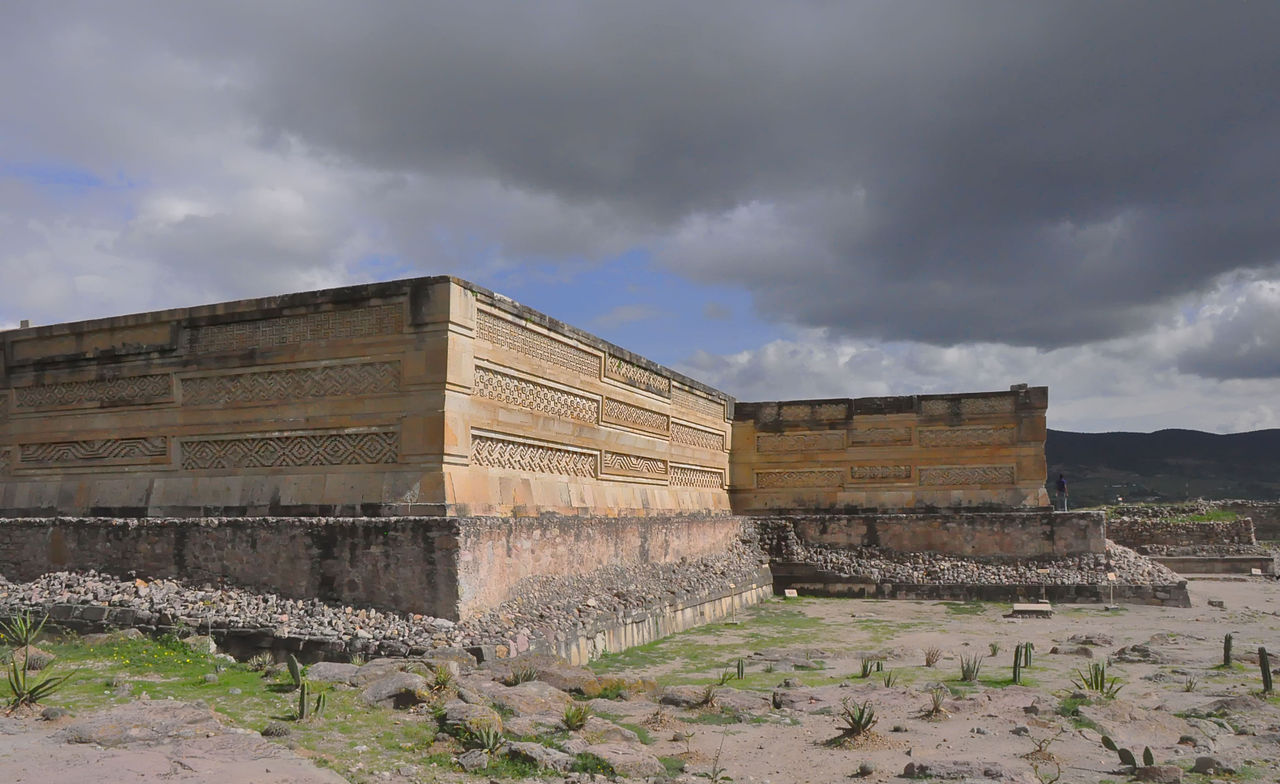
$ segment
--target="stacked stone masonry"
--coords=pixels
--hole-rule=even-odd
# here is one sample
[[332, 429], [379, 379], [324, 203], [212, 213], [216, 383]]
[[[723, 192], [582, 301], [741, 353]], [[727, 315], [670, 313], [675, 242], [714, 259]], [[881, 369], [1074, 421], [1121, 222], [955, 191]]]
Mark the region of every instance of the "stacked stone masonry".
[[[374, 568], [394, 582], [417, 556], [447, 573], [409, 576], [393, 604], [460, 618], [508, 600], [524, 579], [602, 567], [701, 557], [733, 542], [745, 516], [790, 511], [829, 513], [1046, 508], [1043, 444], [1047, 390], [1036, 388], [993, 393], [738, 404], [723, 393], [491, 292], [457, 279], [441, 276], [0, 332], [0, 518], [41, 519], [34, 552], [5, 552], [0, 571], [42, 563], [64, 568], [97, 568], [114, 558], [144, 562], [161, 550], [173, 553], [171, 574], [199, 573], [198, 561], [224, 547], [246, 546], [263, 556], [257, 579], [278, 591], [288, 578], [263, 576], [261, 564], [302, 557], [312, 564], [300, 587], [371, 602]], [[185, 545], [156, 520], [268, 519], [284, 527], [299, 519], [350, 518], [356, 527], [335, 538], [332, 527], [268, 533], [258, 522], [217, 525]], [[254, 584], [243, 563], [229, 561], [209, 574]], [[333, 548], [371, 548], [368, 563], [345, 563]], [[385, 542], [370, 533], [378, 516], [389, 519]], [[384, 548], [408, 546], [404, 562], [390, 562]], [[123, 528], [82, 522], [80, 518], [127, 520]], [[188, 538], [200, 526], [165, 524]]]

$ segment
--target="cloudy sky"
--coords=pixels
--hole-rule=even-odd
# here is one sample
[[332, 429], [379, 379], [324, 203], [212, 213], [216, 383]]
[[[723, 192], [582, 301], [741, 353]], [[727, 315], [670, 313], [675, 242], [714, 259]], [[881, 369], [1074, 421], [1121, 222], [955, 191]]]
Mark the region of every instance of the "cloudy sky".
[[713, 384], [743, 400], [994, 390], [1022, 381], [1051, 387], [1050, 427], [1091, 431], [1189, 427], [1221, 432], [1280, 427], [1280, 4], [1269, 2], [812, 2], [350, 3], [5, 2], [0, 22], [0, 326], [62, 321], [408, 276], [450, 273], [472, 280]]

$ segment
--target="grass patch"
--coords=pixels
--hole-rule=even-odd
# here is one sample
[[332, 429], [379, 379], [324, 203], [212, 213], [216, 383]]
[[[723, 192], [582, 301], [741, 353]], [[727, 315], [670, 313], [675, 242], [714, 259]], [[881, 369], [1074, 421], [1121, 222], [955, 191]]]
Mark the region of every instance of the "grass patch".
[[1088, 728], [1100, 732], [1099, 726], [1089, 718], [1079, 713], [1079, 707], [1087, 705], [1092, 705], [1093, 701], [1087, 697], [1068, 697], [1061, 700], [1056, 710], [1057, 714], [1068, 719], [1076, 729]]
[[967, 601], [965, 602], [941, 602], [940, 604], [947, 609], [948, 614], [965, 616], [980, 615], [986, 611], [987, 607], [987, 603], [976, 601]]
[[593, 754], [583, 753], [577, 755], [570, 771], [577, 773], [588, 773], [612, 777], [618, 775], [612, 765], [605, 760]]
[[674, 778], [684, 773], [686, 764], [685, 761], [676, 757], [669, 757], [666, 756], [658, 758], [665, 768], [666, 777]]
[[733, 711], [710, 711], [691, 717], [685, 718], [684, 721], [688, 723], [717, 726], [722, 726], [742, 723], [742, 719], [740, 715]]

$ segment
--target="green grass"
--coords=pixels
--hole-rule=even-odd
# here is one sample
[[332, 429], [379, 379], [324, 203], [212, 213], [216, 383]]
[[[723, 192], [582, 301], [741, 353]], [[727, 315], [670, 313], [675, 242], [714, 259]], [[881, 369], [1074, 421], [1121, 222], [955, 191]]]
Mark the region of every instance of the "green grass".
[[1189, 523], [1216, 522], [1223, 522], [1234, 521], [1238, 519], [1238, 515], [1235, 511], [1224, 509], [1212, 509], [1207, 512], [1193, 515], [1178, 516], [1170, 518], [1170, 522]]
[[967, 616], [983, 614], [988, 608], [988, 603], [977, 601], [968, 601], [964, 602], [941, 602], [940, 604], [945, 607], [949, 614]]
[[676, 757], [669, 757], [665, 756], [659, 758], [665, 769], [667, 777], [672, 778], [677, 777], [683, 773], [686, 765], [685, 761]]

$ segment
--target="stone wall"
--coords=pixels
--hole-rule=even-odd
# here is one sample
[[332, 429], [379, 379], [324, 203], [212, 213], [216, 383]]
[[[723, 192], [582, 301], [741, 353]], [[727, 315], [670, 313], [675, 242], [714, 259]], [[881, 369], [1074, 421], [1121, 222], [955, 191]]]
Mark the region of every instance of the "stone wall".
[[293, 598], [311, 598], [457, 619], [459, 521], [439, 518], [389, 518], [367, 519], [281, 518], [202, 519], [0, 518], [0, 563], [4, 576], [11, 581], [29, 580], [47, 572], [95, 570], [122, 577], [177, 578], [198, 584], [227, 582]]
[[633, 515], [729, 512], [726, 482], [732, 402], [726, 395], [462, 280], [440, 277], [418, 279], [0, 332], [0, 514], [9, 516], [400, 515]]
[[207, 518], [203, 519], [23, 518], [0, 519], [0, 574], [12, 581], [31, 580], [46, 572], [95, 570], [114, 575], [231, 584], [301, 599], [307, 598], [456, 619], [474, 617], [517, 596], [522, 582], [530, 578], [573, 578], [607, 568], [680, 562], [723, 553], [742, 538], [742, 519], [721, 515], [655, 518], [346, 518]]
[[1216, 507], [1232, 511], [1241, 517], [1248, 517], [1253, 521], [1256, 537], [1261, 540], [1271, 541], [1280, 540], [1280, 502], [1267, 502], [1247, 500], [1214, 501]]
[[963, 556], [988, 556], [1012, 558], [1035, 558], [1105, 552], [1105, 519], [1101, 512], [1058, 513], [1039, 511], [998, 513], [930, 514], [793, 515], [764, 518], [757, 523], [761, 539], [768, 551], [775, 556], [781, 555], [785, 547], [778, 537], [793, 537], [804, 546], [844, 549], [868, 547], [890, 552], [936, 553]]
[[1044, 451], [1047, 388], [1018, 386], [1003, 393], [847, 399], [738, 404], [734, 412], [730, 491], [734, 510], [741, 514], [918, 510], [970, 508], [999, 509], [1049, 507], [1044, 485], [1046, 470]]
[[530, 577], [549, 576], [563, 577], [584, 576], [598, 569], [647, 563], [672, 563], [725, 552], [743, 536], [741, 518], [712, 515], [672, 517], [624, 518], [474, 518], [466, 520], [460, 530], [458, 576], [460, 612], [465, 617], [513, 598], [522, 581]]
[[1223, 545], [1253, 545], [1257, 544], [1253, 522], [1248, 518], [1231, 521], [1196, 522], [1177, 522], [1164, 519], [1152, 519], [1117, 517], [1109, 521], [1107, 527], [1107, 537], [1119, 544], [1136, 549], [1146, 547], [1166, 548], [1171, 547], [1209, 547]]

